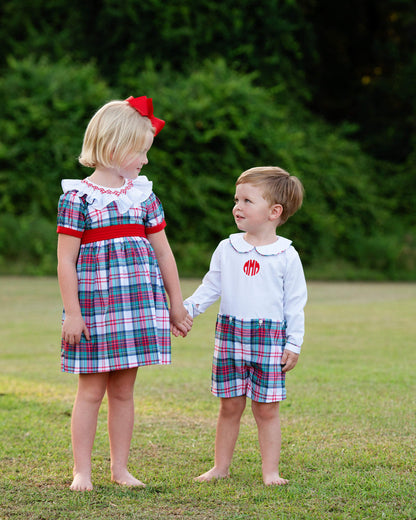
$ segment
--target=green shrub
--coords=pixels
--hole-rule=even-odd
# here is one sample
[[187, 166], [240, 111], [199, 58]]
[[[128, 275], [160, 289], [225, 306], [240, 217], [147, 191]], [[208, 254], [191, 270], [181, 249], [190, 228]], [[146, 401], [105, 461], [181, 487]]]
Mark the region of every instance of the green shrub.
[[119, 85], [126, 69], [137, 78], [141, 74], [145, 58], [151, 56], [159, 69], [166, 63], [172, 69], [185, 74], [190, 70], [200, 66], [201, 61], [222, 56], [229, 63], [243, 72], [259, 71], [262, 76], [262, 84], [276, 85], [285, 77], [300, 96], [307, 96], [308, 88], [303, 80], [305, 60], [310, 61], [315, 48], [311, 27], [297, 2], [286, 0], [275, 2], [268, 0], [241, 0], [232, 7], [230, 3], [211, 0], [168, 2], [164, 0], [125, 0], [121, 2], [89, 2], [74, 0], [70, 3], [65, 0], [34, 0], [27, 2], [12, 0], [3, 0], [0, 9], [1, 18], [8, 21], [0, 26], [0, 44], [3, 51], [0, 60], [1, 68], [5, 56], [13, 55], [22, 60], [29, 52], [47, 56], [55, 62], [65, 56], [83, 62], [95, 59], [98, 69], [105, 79], [115, 85]]
[[[214, 248], [220, 239], [236, 230], [231, 213], [236, 179], [247, 168], [260, 165], [279, 165], [302, 179], [306, 192], [304, 206], [277, 232], [291, 238], [299, 251], [306, 266], [332, 262], [340, 257], [358, 267], [365, 252], [356, 244], [369, 240], [366, 248], [380, 250], [371, 237], [391, 233], [390, 206], [379, 199], [378, 187], [372, 180], [376, 167], [374, 161], [360, 150], [359, 145], [349, 139], [351, 128], [346, 125], [336, 129], [309, 114], [300, 104], [292, 99], [284, 85], [273, 93], [255, 85], [253, 76], [239, 74], [229, 69], [224, 60], [205, 63], [200, 69], [187, 76], [157, 73], [151, 66], [138, 79], [125, 77], [125, 90], [129, 92], [144, 92], [153, 94], [156, 115], [166, 119], [166, 126], [155, 142], [145, 173], [154, 180], [154, 188], [164, 204], [168, 223], [168, 233], [175, 246], [179, 263], [189, 266], [190, 250], [194, 251], [194, 244], [200, 244], [201, 255], [192, 255], [196, 271], [208, 268], [206, 251]], [[192, 244], [188, 251], [184, 244]]]
[[73, 66], [65, 60], [52, 64], [46, 58], [37, 59], [29, 57], [21, 61], [10, 58], [8, 71], [0, 80], [0, 96], [4, 101], [0, 106], [0, 118], [2, 130], [0, 153], [0, 211], [16, 215], [37, 214], [52, 218], [56, 211], [58, 197], [61, 191], [60, 179], [83, 175], [77, 161], [86, 125], [89, 119], [99, 105], [111, 98], [111, 90], [98, 78], [93, 65]]
[[[0, 265], [2, 271], [27, 264], [27, 273], [54, 271], [56, 239], [55, 225], [61, 178], [86, 177], [91, 171], [76, 164], [86, 124], [97, 108], [110, 99], [142, 95], [153, 97], [156, 116], [166, 120], [166, 126], [158, 136], [149, 154], [150, 162], [143, 171], [154, 183], [154, 190], [164, 205], [168, 226], [167, 231], [182, 274], [200, 274], [207, 269], [212, 251], [220, 240], [236, 229], [231, 213], [236, 179], [243, 170], [259, 165], [278, 165], [301, 178], [306, 190], [304, 206], [277, 232], [292, 239], [306, 267], [325, 278], [325, 265], [343, 265], [356, 270], [358, 276], [371, 272], [383, 277], [414, 276], [415, 241], [413, 232], [398, 225], [394, 215], [397, 205], [386, 197], [374, 180], [386, 173], [349, 138], [351, 127], [334, 128], [309, 114], [283, 84], [271, 92], [255, 85], [255, 75], [244, 75], [231, 70], [224, 60], [209, 61], [189, 75], [173, 74], [169, 69], [157, 71], [150, 60], [139, 77], [125, 71], [118, 93], [110, 89], [98, 76], [93, 65], [76, 66], [65, 62], [53, 64], [44, 59], [38, 60], [29, 57], [21, 62], [11, 59], [9, 71], [0, 81], [0, 93], [6, 101], [0, 107], [0, 121], [4, 130], [0, 153], [0, 211], [2, 216], [0, 238]], [[12, 244], [8, 233], [17, 240]], [[343, 271], [338, 269], [339, 278], [343, 278]]]
[[16, 216], [8, 214], [0, 215], [0, 274], [52, 275], [56, 274], [56, 224], [50, 220], [37, 214]]

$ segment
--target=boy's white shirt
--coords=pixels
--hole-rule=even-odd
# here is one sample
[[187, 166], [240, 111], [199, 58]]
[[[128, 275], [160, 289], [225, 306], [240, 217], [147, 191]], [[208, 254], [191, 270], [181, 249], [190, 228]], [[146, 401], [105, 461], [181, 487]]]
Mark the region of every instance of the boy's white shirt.
[[[278, 236], [276, 242], [263, 246], [253, 246], [244, 239], [244, 233], [237, 233], [220, 242], [212, 256], [209, 272], [204, 276], [202, 283], [192, 295], [184, 301], [184, 305], [193, 318], [202, 313], [219, 298], [221, 298], [219, 313], [241, 319], [269, 319], [279, 322], [286, 321], [286, 349], [299, 354], [304, 336], [304, 309], [307, 299], [307, 289], [302, 265], [298, 254], [288, 239]], [[244, 270], [246, 264], [247, 275]]]

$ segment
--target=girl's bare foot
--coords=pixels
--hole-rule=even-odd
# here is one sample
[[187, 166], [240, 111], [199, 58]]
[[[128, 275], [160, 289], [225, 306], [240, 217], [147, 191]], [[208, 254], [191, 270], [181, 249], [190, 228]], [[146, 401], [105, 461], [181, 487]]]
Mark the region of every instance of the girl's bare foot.
[[73, 481], [70, 487], [71, 490], [78, 491], [91, 491], [93, 488], [90, 475], [85, 475], [81, 473], [74, 473], [74, 476]]
[[134, 477], [126, 470], [125, 470], [115, 474], [114, 472], [112, 475], [112, 480], [117, 483], [121, 485], [132, 487], [146, 487], [146, 485], [145, 484]]
[[214, 467], [207, 472], [193, 479], [198, 482], [208, 482], [212, 480], [217, 479], [228, 478], [230, 473], [226, 472], [220, 471], [215, 467]]
[[285, 485], [289, 483], [290, 482], [286, 479], [282, 478], [278, 473], [270, 473], [272, 474], [267, 474], [263, 475], [263, 481], [265, 485]]

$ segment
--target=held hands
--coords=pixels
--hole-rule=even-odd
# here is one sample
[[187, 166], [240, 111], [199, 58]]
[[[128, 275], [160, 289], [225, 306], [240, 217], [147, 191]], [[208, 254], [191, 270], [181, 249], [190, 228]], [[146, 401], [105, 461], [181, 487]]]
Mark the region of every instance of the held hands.
[[62, 328], [62, 339], [71, 345], [76, 345], [80, 343], [82, 332], [88, 341], [91, 339], [89, 331], [82, 317], [83, 316], [72, 316], [66, 315]]
[[183, 306], [177, 310], [172, 308], [170, 311], [170, 321], [171, 325], [170, 327], [172, 334], [176, 337], [180, 336], [185, 337], [191, 329], [193, 323], [193, 319]]
[[299, 354], [297, 354], [291, 351], [285, 349], [282, 356], [281, 362], [282, 368], [282, 372], [287, 372], [291, 370], [296, 366], [299, 356]]

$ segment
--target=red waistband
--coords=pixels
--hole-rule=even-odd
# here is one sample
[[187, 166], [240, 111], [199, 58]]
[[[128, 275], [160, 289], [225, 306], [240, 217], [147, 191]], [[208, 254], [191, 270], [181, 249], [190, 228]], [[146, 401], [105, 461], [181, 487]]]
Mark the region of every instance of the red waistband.
[[134, 236], [146, 237], [145, 226], [138, 224], [126, 224], [122, 225], [115, 225], [92, 229], [86, 230], [82, 233], [81, 244], [83, 244], [116, 238]]

